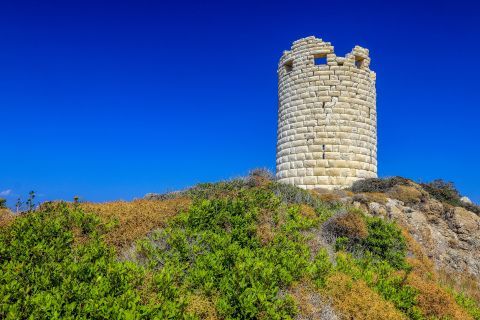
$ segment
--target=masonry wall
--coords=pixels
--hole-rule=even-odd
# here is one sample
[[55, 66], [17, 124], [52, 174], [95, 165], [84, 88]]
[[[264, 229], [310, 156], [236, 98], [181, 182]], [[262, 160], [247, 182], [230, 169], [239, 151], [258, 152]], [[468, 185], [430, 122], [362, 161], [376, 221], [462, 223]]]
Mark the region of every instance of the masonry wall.
[[[279, 100], [277, 142], [276, 175], [279, 181], [296, 185], [305, 189], [322, 188], [330, 189], [347, 187], [360, 178], [377, 177], [377, 142], [375, 73], [369, 69], [370, 61], [368, 49], [357, 46], [344, 57], [336, 57], [332, 44], [313, 37], [307, 37], [294, 42], [290, 50], [283, 53], [278, 66], [278, 92]], [[320, 60], [320, 64], [315, 64], [315, 60]]]

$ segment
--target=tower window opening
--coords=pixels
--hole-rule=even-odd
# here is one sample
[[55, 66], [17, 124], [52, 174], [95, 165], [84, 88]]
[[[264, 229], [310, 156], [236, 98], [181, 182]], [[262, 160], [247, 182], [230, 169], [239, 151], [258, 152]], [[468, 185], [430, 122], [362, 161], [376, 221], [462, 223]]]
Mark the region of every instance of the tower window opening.
[[363, 67], [364, 59], [365, 58], [359, 57], [355, 57], [355, 64], [356, 68], [360, 69], [361, 68]]
[[286, 61], [284, 64], [285, 71], [288, 73], [292, 71], [293, 69], [293, 60], [288, 60], [290, 61]]
[[326, 54], [315, 54], [314, 57], [314, 64], [317, 65], [327, 65], [327, 58]]

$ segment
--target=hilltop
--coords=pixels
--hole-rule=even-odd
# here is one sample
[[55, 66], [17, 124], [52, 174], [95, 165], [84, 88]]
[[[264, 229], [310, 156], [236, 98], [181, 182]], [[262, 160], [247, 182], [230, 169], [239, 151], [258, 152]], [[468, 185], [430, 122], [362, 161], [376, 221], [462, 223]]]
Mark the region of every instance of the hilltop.
[[462, 198], [451, 184], [438, 181], [423, 185], [401, 177], [361, 180], [345, 191], [305, 190], [276, 182], [266, 171], [256, 170], [247, 177], [228, 181], [201, 184], [180, 192], [148, 195], [143, 199], [128, 202], [90, 203], [44, 202], [37, 210], [16, 216], [4, 210], [0, 214], [0, 318], [15, 319], [32, 317], [36, 319], [73, 318], [106, 319], [447, 319], [480, 319], [480, 263], [477, 258], [480, 254], [480, 208]]

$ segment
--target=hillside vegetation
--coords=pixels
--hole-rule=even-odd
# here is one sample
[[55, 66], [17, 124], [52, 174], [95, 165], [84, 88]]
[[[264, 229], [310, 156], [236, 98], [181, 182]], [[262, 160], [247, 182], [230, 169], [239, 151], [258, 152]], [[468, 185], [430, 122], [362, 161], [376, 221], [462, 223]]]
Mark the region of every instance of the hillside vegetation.
[[[330, 192], [307, 191], [278, 183], [263, 171], [256, 171], [246, 178], [216, 183], [201, 184], [182, 192], [162, 195], [151, 195], [144, 200], [98, 204], [90, 203], [44, 203], [37, 210], [14, 217], [6, 212], [0, 222], [0, 319], [286, 319], [480, 319], [480, 310], [475, 284], [468, 287], [454, 286], [455, 278], [439, 274], [420, 244], [410, 234], [406, 227], [380, 215], [372, 214], [358, 203], [385, 202], [396, 193], [398, 198], [410, 201], [429, 195], [400, 188], [398, 182], [387, 189]], [[356, 198], [355, 204], [343, 201], [345, 197]]]

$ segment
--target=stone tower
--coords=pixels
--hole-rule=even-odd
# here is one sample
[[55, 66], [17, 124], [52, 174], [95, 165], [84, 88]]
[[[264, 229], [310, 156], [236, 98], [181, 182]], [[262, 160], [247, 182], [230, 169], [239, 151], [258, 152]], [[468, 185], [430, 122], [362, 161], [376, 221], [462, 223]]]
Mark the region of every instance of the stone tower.
[[365, 178], [377, 177], [377, 142], [375, 73], [369, 69], [370, 61], [368, 49], [357, 46], [344, 57], [336, 57], [332, 44], [312, 36], [295, 41], [290, 50], [283, 53], [278, 66], [278, 96], [279, 100], [276, 165], [276, 175], [279, 181], [295, 185], [305, 189], [322, 188], [333, 189], [351, 186], [354, 181]]

